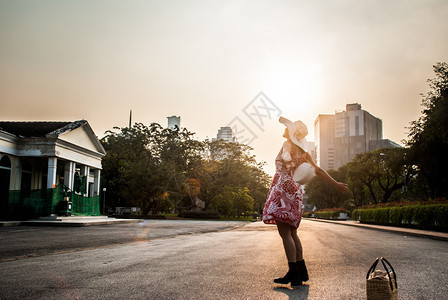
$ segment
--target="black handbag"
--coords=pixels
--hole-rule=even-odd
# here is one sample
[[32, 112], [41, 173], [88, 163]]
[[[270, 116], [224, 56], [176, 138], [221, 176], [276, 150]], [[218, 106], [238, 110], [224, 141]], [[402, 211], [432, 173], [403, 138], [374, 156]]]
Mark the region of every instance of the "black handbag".
[[[368, 271], [366, 277], [366, 284], [367, 300], [398, 300], [397, 280], [395, 271], [389, 262], [385, 258], [381, 257], [382, 258], [377, 258]], [[385, 270], [386, 271], [379, 270], [375, 270], [380, 260]]]

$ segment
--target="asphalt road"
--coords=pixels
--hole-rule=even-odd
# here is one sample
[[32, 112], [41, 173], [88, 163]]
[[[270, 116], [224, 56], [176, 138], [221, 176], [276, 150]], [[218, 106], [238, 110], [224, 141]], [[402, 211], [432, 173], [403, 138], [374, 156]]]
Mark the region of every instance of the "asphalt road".
[[[280, 239], [274, 227], [259, 222], [247, 224], [234, 229], [212, 232], [210, 224], [198, 222], [152, 223], [149, 230], [142, 224], [99, 226], [91, 231], [83, 231], [77, 238], [87, 241], [72, 249], [60, 246], [57, 250], [51, 250], [51, 235], [58, 241], [65, 230], [58, 228], [16, 228], [24, 231], [20, 234], [13, 233], [13, 229], [4, 229], [0, 231], [2, 239], [0, 250], [3, 260], [0, 264], [0, 298], [5, 299], [239, 299], [365, 299], [365, 274], [376, 256], [384, 256], [391, 262], [397, 273], [400, 299], [448, 299], [448, 243], [446, 242], [346, 226], [304, 220], [299, 231], [311, 280], [301, 287], [294, 289], [272, 283], [272, 279], [285, 273], [286, 263]], [[50, 243], [48, 253], [41, 250], [45, 248], [41, 243], [33, 250], [31, 246], [25, 247], [28, 239], [38, 238], [45, 232], [46, 243]], [[173, 235], [156, 237], [157, 226], [166, 227], [161, 231], [170, 232], [176, 228], [188, 227], [190, 234]], [[96, 229], [103, 234], [115, 232], [119, 238], [113, 242], [103, 242], [96, 244], [91, 241], [99, 239]], [[15, 247], [22, 249], [15, 256], [4, 249]], [[209, 228], [208, 232], [194, 230], [195, 226]], [[74, 235], [73, 228], [66, 231]], [[34, 251], [35, 255], [25, 255]]]
[[43, 227], [39, 226], [35, 227], [24, 226], [10, 227], [0, 227], [0, 262], [19, 259], [27, 257], [33, 257], [51, 254], [79, 251], [130, 243], [146, 241], [151, 241], [157, 239], [174, 237], [182, 235], [195, 234], [219, 231], [242, 226], [247, 223], [243, 222], [225, 221], [199, 221], [191, 220], [187, 221], [171, 220], [146, 220], [139, 223], [134, 223], [81, 227]]

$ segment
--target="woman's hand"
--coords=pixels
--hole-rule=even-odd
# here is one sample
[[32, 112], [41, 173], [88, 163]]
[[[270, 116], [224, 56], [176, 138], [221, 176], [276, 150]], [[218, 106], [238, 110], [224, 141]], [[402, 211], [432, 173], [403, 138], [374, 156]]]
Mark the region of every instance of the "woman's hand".
[[335, 188], [336, 186], [337, 191], [341, 193], [345, 193], [349, 192], [349, 188], [347, 184], [341, 182], [337, 182]]

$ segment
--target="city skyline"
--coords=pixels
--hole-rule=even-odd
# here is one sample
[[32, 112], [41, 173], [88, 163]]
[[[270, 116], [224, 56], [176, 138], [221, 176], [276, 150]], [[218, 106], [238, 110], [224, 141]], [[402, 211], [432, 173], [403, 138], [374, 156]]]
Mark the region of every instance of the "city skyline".
[[[442, 37], [448, 36], [448, 2], [442, 0], [418, 1], [399, 0], [390, 2], [343, 0], [314, 3], [299, 1], [226, 1], [218, 2], [201, 0], [181, 1], [137, 1], [113, 2], [102, 0], [83, 2], [69, 0], [11, 1], [0, 0], [0, 120], [59, 121], [88, 120], [96, 134], [101, 138], [106, 130], [128, 126], [130, 109], [133, 122], [166, 124], [166, 116], [182, 116], [182, 126], [195, 133], [200, 140], [214, 137], [219, 128], [238, 121], [252, 131], [251, 145], [258, 160], [267, 162], [266, 170], [272, 174], [275, 157], [281, 146], [284, 125], [277, 123], [278, 113], [292, 120], [302, 119], [309, 129], [308, 139], [313, 140], [314, 121], [319, 114], [333, 114], [350, 103], [360, 103], [364, 109], [383, 121], [383, 137], [398, 143], [407, 136], [407, 127], [421, 115], [421, 96], [430, 90], [427, 80], [434, 77], [432, 66], [439, 62], [448, 61], [448, 41]], [[257, 124], [246, 109], [262, 91], [275, 107], [275, 114]]]

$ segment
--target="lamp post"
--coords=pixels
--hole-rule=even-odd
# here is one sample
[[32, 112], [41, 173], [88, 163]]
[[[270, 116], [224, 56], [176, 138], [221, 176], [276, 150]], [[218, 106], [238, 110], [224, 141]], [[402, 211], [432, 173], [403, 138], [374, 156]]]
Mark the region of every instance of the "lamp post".
[[[381, 152], [382, 153], [379, 153], [380, 158], [382, 166], [383, 171], [386, 171], [385, 160], [387, 159], [387, 155], [386, 154]], [[381, 200], [379, 200], [379, 203], [381, 203]], [[381, 174], [380, 176], [382, 176]]]
[[407, 173], [406, 162], [407, 164], [406, 151], [404, 154], [403, 172], [403, 184], [404, 184], [402, 188], [402, 192], [404, 195], [405, 201], [407, 201], [407, 190], [408, 192], [407, 183]]
[[106, 195], [105, 197], [106, 191], [108, 189], [104, 188], [103, 189], [103, 216], [105, 212], [105, 199]]
[[383, 168], [385, 171], [386, 167], [385, 164], [387, 159], [387, 155], [386, 154], [381, 152], [382, 153], [379, 153], [381, 161], [381, 163], [383, 164]]

